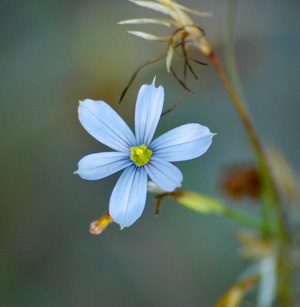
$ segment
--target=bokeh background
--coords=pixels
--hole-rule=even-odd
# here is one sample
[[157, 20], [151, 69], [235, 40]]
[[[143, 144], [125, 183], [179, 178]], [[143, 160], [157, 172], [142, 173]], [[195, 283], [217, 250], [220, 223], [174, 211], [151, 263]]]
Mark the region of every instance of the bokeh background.
[[[0, 1], [0, 105], [1, 129], [0, 162], [1, 203], [0, 306], [212, 306], [246, 268], [247, 263], [237, 256], [237, 244], [232, 237], [240, 226], [226, 219], [196, 214], [170, 200], [164, 200], [159, 218], [154, 217], [155, 203], [151, 194], [144, 214], [132, 227], [121, 231], [118, 225], [112, 225], [100, 236], [90, 235], [89, 223], [103, 215], [108, 207], [109, 198], [118, 175], [97, 182], [88, 182], [73, 174], [81, 157], [89, 153], [108, 150], [89, 135], [79, 123], [77, 115], [78, 100], [88, 98], [105, 100], [121, 114], [133, 128], [135, 98], [139, 87], [157, 77], [157, 84], [164, 85], [166, 93], [165, 108], [171, 107], [179, 97], [181, 89], [176, 80], [166, 72], [164, 61], [149, 66], [140, 73], [121, 105], [117, 104], [119, 97], [136, 67], [144, 61], [162, 54], [168, 47], [163, 43], [153, 43], [128, 35], [127, 29], [143, 30], [162, 35], [161, 27], [119, 26], [117, 22], [124, 19], [142, 17], [164, 17], [158, 13], [144, 9], [124, 0], [95, 0], [11, 1]], [[265, 142], [276, 143], [290, 162], [295, 172], [299, 174], [300, 83], [300, 4], [298, 0], [278, 0], [252, 1], [240, 0], [238, 6], [235, 32], [237, 57], [241, 78], [258, 133]], [[213, 67], [196, 65], [197, 82], [190, 76], [189, 84], [196, 94], [186, 93], [180, 106], [160, 122], [157, 135], [183, 123], [199, 122], [218, 134], [207, 154], [196, 160], [178, 164], [184, 174], [184, 188], [219, 197], [225, 196], [219, 189], [218, 178], [224, 166], [237, 162], [247, 162], [254, 157], [239, 119]], [[213, 18], [194, 17], [195, 23], [205, 29], [207, 38], [223, 62], [228, 2], [224, 0], [197, 1], [185, 0], [182, 4], [204, 11], [214, 11]], [[242, 207], [251, 211], [258, 210], [258, 205], [250, 201], [244, 201]], [[174, 62], [180, 75], [183, 61], [177, 57]], [[194, 54], [200, 60], [206, 61], [201, 56]]]

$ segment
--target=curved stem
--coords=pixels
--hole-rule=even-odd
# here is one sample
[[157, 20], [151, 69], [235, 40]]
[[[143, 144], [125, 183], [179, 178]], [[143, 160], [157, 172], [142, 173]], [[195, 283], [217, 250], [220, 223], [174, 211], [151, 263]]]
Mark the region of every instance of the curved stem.
[[215, 67], [221, 79], [231, 98], [233, 102], [235, 107], [241, 118], [249, 135], [252, 144], [258, 156], [259, 160], [264, 160], [262, 147], [259, 141], [258, 137], [257, 137], [252, 124], [248, 115], [247, 114], [239, 97], [233, 88], [227, 77], [224, 72], [217, 58], [214, 53], [212, 53], [207, 57], [211, 60]]
[[244, 105], [247, 106], [247, 104], [243, 89], [242, 87], [238, 69], [235, 51], [234, 38], [234, 33], [237, 15], [238, 0], [228, 0], [228, 6], [227, 11], [228, 11], [226, 36], [225, 45], [225, 65], [229, 79], [231, 83], [240, 97]]
[[248, 114], [240, 98], [230, 83], [215, 54], [212, 51], [207, 57], [212, 61], [218, 73], [220, 78], [228, 92], [239, 115], [243, 123], [248, 134], [256, 155], [262, 181], [264, 187], [262, 196], [264, 200], [263, 215], [264, 224], [263, 231], [264, 235], [267, 236], [272, 232], [271, 226], [272, 212], [272, 206], [275, 206], [277, 213], [279, 235], [282, 241], [286, 242], [289, 237], [287, 228], [285, 224], [284, 213], [277, 202], [279, 196], [269, 167], [268, 162], [261, 144]]

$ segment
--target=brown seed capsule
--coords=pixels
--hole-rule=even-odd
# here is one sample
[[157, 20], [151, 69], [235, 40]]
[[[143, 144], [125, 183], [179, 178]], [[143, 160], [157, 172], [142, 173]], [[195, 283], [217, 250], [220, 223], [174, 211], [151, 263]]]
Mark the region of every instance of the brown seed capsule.
[[258, 199], [260, 196], [261, 186], [259, 177], [257, 171], [253, 166], [249, 165], [236, 165], [226, 169], [221, 179], [221, 186], [228, 196], [234, 199], [239, 199], [247, 196], [253, 199]]

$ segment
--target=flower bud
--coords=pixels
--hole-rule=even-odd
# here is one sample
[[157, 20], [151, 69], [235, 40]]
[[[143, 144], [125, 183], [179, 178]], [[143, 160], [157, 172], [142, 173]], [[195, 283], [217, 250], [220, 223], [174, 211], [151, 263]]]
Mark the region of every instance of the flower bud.
[[189, 191], [185, 191], [181, 190], [173, 193], [172, 197], [179, 203], [195, 211], [205, 214], [224, 214], [227, 212], [227, 208], [221, 203], [217, 200], [213, 198], [204, 195]]

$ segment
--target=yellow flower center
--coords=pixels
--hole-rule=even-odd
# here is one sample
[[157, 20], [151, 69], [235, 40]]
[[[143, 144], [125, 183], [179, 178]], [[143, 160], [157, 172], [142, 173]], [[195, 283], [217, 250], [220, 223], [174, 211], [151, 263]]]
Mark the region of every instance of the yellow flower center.
[[139, 167], [149, 163], [151, 157], [153, 153], [153, 152], [145, 146], [144, 144], [139, 147], [132, 147], [131, 150], [131, 155], [130, 159]]
[[136, 150], [136, 154], [140, 156], [141, 155], [144, 153], [143, 149], [140, 149], [140, 148]]

